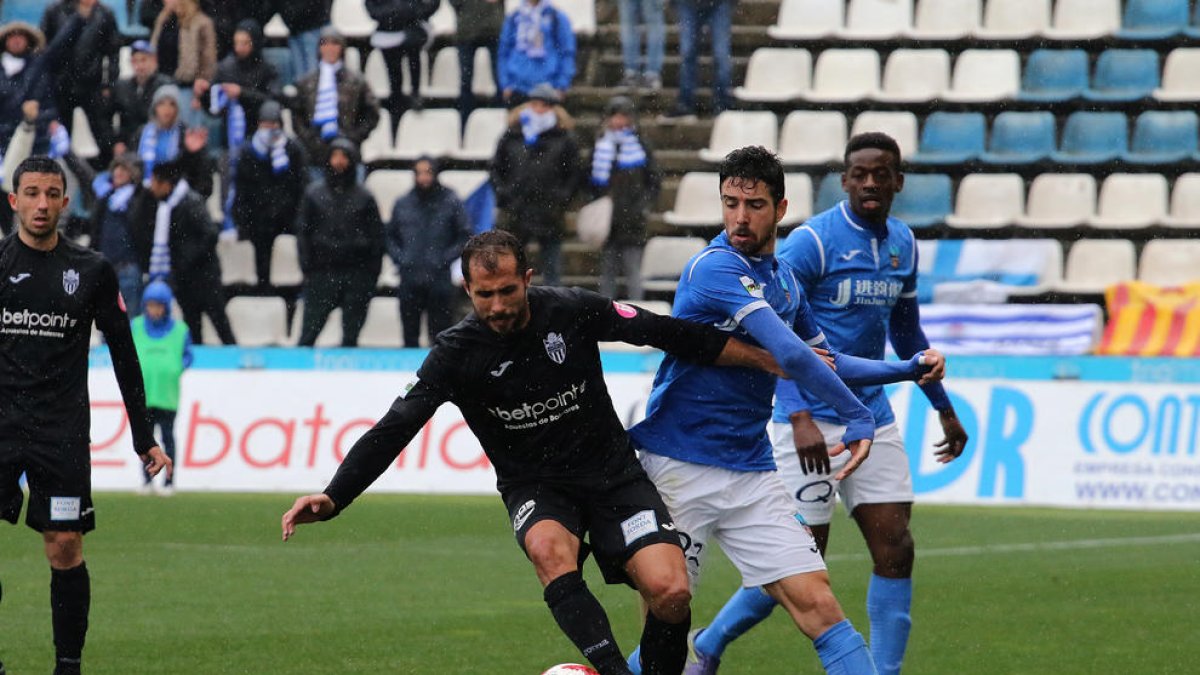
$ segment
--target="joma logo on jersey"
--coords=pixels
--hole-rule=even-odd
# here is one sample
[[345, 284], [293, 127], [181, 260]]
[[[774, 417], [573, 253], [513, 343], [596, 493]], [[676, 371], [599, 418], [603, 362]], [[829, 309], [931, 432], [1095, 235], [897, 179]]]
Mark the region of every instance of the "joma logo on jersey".
[[544, 415], [557, 411], [564, 410], [577, 403], [579, 396], [586, 390], [586, 381], [573, 385], [568, 389], [552, 396], [543, 401], [522, 404], [518, 407], [510, 409], [504, 409], [499, 407], [487, 408], [488, 412], [499, 419], [505, 421], [515, 421], [536, 420]]
[[21, 326], [33, 328], [63, 328], [74, 327], [78, 321], [67, 314], [34, 313], [27, 310], [11, 311], [6, 307], [0, 309], [0, 323], [6, 326]]

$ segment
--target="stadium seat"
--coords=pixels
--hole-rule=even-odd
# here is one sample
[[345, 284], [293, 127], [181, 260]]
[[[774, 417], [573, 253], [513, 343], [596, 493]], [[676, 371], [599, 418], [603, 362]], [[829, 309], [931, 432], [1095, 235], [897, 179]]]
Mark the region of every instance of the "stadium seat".
[[1138, 280], [1155, 285], [1167, 287], [1180, 286], [1200, 280], [1200, 240], [1188, 239], [1158, 239], [1147, 242], [1142, 251], [1139, 266]]
[[829, 173], [822, 178], [818, 188], [813, 207], [813, 213], [818, 214], [830, 209], [847, 197], [841, 183], [841, 173]]
[[1109, 102], [1135, 101], [1150, 96], [1160, 85], [1158, 55], [1156, 51], [1148, 49], [1110, 49], [1101, 53], [1097, 60], [1090, 88], [1083, 91], [1083, 97], [1090, 101]]
[[1172, 188], [1170, 213], [1162, 219], [1162, 224], [1167, 227], [1192, 229], [1200, 228], [1200, 173], [1184, 173], [1177, 178]]
[[780, 102], [798, 98], [808, 90], [811, 84], [812, 64], [811, 55], [808, 50], [796, 48], [758, 48], [751, 55], [747, 69], [744, 86], [739, 86], [734, 89], [734, 96], [739, 100], [757, 102]]
[[399, 300], [395, 297], [374, 297], [369, 301], [366, 319], [359, 336], [359, 347], [398, 348], [402, 345], [401, 328], [399, 314]]
[[782, 126], [779, 143], [779, 158], [786, 165], [811, 165], [841, 162], [848, 135], [848, 124], [844, 114], [837, 111], [793, 111], [788, 114]]
[[91, 159], [96, 157], [100, 154], [100, 150], [85, 113], [82, 108], [77, 107], [72, 110], [73, 131], [70, 135], [70, 150], [81, 159]]
[[391, 96], [391, 85], [388, 75], [387, 67], [383, 59], [381, 50], [375, 49], [370, 51], [363, 67], [363, 75], [368, 85], [377, 99], [382, 100]]
[[1084, 224], [1094, 214], [1096, 206], [1096, 180], [1091, 174], [1065, 174], [1049, 173], [1039, 175], [1033, 180], [1029, 188], [1025, 213], [1016, 219], [1017, 226], [1039, 229], [1055, 229], [1076, 227]]
[[1136, 120], [1129, 152], [1123, 157], [1125, 161], [1136, 164], [1163, 164], [1177, 162], [1193, 158], [1198, 151], [1198, 132], [1200, 132], [1200, 120], [1194, 111], [1171, 111], [1151, 110], [1142, 113]]
[[382, 108], [379, 112], [379, 120], [373, 130], [363, 142], [360, 148], [361, 161], [367, 165], [373, 162], [392, 158], [394, 153], [393, 144], [393, 137], [395, 129], [388, 110]]
[[1126, 0], [1121, 29], [1116, 34], [1119, 39], [1140, 40], [1160, 40], [1178, 36], [1187, 28], [1189, 0]]
[[1121, 158], [1128, 150], [1128, 122], [1123, 112], [1101, 112], [1081, 111], [1072, 113], [1067, 119], [1064, 125], [1060, 149], [1051, 155], [1052, 160], [1064, 164], [1099, 164]]
[[[215, 222], [221, 222], [224, 218], [223, 205], [221, 196], [222, 192], [222, 179], [219, 171], [212, 174], [213, 186], [213, 191], [205, 201], [207, 212], [211, 220]], [[68, 176], [74, 175], [69, 173]]]
[[445, 170], [438, 173], [438, 181], [446, 187], [454, 191], [456, 195], [460, 200], [464, 201], [469, 197], [484, 183], [491, 179], [487, 170]]
[[813, 74], [812, 89], [803, 96], [805, 100], [816, 102], [854, 102], [866, 98], [872, 98], [878, 92], [880, 77], [880, 64], [878, 52], [873, 49], [828, 49], [818, 56]]
[[461, 148], [452, 154], [455, 159], [477, 161], [485, 161], [493, 157], [500, 139], [508, 128], [508, 110], [500, 108], [478, 108], [471, 112], [467, 120]]
[[460, 86], [460, 75], [457, 48], [452, 46], [440, 49], [434, 58], [429, 77], [429, 87], [422, 89], [422, 95], [428, 98], [458, 98]]
[[485, 97], [493, 97], [497, 94], [498, 88], [494, 75], [490, 52], [484, 48], [477, 48], [474, 57], [474, 71], [471, 85], [473, 94]]
[[127, 45], [119, 47], [118, 56], [118, 78], [121, 79], [132, 77], [133, 73], [131, 59], [131, 47]]
[[1108, 176], [1101, 185], [1097, 211], [1087, 222], [1089, 226], [1101, 229], [1139, 229], [1155, 225], [1166, 216], [1168, 207], [1168, 186], [1166, 178], [1159, 174], [1132, 174], [1116, 173]]
[[[285, 39], [289, 37], [290, 32], [286, 24], [279, 13], [275, 13], [263, 27], [264, 38], [273, 39]], [[122, 4], [119, 0], [115, 4]]]
[[412, 172], [407, 170], [374, 170], [367, 175], [363, 186], [374, 196], [382, 219], [385, 223], [390, 220], [395, 200], [413, 190], [414, 180]]
[[449, 156], [461, 149], [460, 134], [462, 127], [459, 112], [454, 109], [427, 109], [422, 111], [408, 110], [402, 116], [399, 124], [393, 156], [405, 160], [413, 160], [425, 155], [437, 158]]
[[1020, 58], [1015, 50], [976, 50], [963, 51], [957, 59], [954, 68], [951, 87], [943, 97], [946, 101], [967, 103], [994, 101], [1014, 98], [1020, 90]]
[[808, 219], [812, 215], [813, 189], [811, 177], [805, 173], [785, 173], [785, 193], [788, 204], [787, 212], [779, 224], [782, 227], [789, 227], [797, 225]]
[[1024, 211], [1024, 180], [1018, 174], [971, 174], [964, 177], [959, 184], [954, 211], [945, 218], [945, 222], [949, 227], [965, 229], [991, 229], [1011, 226]]
[[295, 235], [287, 234], [281, 234], [275, 239], [273, 244], [269, 275], [271, 285], [276, 287], [299, 286], [303, 281], [303, 273], [300, 267], [298, 245]]
[[1160, 101], [1200, 101], [1200, 48], [1177, 48], [1168, 53], [1163, 67], [1162, 86], [1153, 90], [1153, 97]]
[[253, 285], [257, 283], [257, 278], [254, 259], [254, 247], [249, 241], [233, 239], [219, 239], [216, 248], [221, 270], [221, 281], [224, 286], [243, 284]]
[[332, 0], [330, 15], [330, 20], [332, 24], [340, 33], [348, 38], [365, 38], [370, 36], [378, 25], [367, 13], [363, 0]]
[[868, 111], [860, 114], [856, 117], [851, 129], [851, 136], [867, 132], [883, 132], [896, 140], [903, 157], [907, 157], [917, 151], [918, 126], [917, 119], [914, 113], [899, 111]]
[[767, 111], [726, 111], [717, 115], [713, 125], [708, 147], [700, 150], [699, 156], [702, 161], [720, 163], [731, 150], [751, 145], [759, 145], [773, 152], [778, 148], [778, 122], [774, 113]]
[[929, 101], [940, 97], [950, 86], [950, 58], [945, 49], [897, 49], [890, 54], [884, 67], [881, 90], [875, 95], [877, 100], [888, 103], [908, 103]]
[[908, 32], [912, 26], [912, 0], [849, 0], [847, 8], [845, 26], [836, 32], [836, 38], [846, 40], [882, 40], [898, 38]]
[[1032, 112], [1005, 111], [996, 116], [993, 122], [988, 149], [981, 157], [986, 163], [1006, 165], [1034, 163], [1048, 158], [1055, 148], [1055, 119], [1053, 114], [1044, 111]]
[[768, 35], [776, 40], [803, 40], [827, 38], [843, 27], [845, 7], [843, 0], [781, 0], [776, 23], [767, 29]]
[[952, 210], [951, 179], [947, 174], [910, 174], [905, 175], [903, 190], [896, 194], [891, 210], [891, 215], [902, 220], [914, 229], [926, 228], [941, 224]]
[[976, 37], [991, 40], [1010, 40], [1031, 38], [1047, 30], [1051, 24], [1051, 0], [987, 0], [984, 11], [982, 26], [976, 33]]
[[1042, 36], [1056, 40], [1083, 40], [1094, 39], [1113, 35], [1119, 30], [1121, 23], [1121, 0], [1056, 0], [1054, 9], [1052, 26], [1042, 32]]
[[[687, 172], [680, 180], [675, 197], [674, 209], [664, 213], [663, 218], [667, 224], [684, 227], [693, 227], [698, 226], [707, 227], [720, 225], [722, 221], [719, 174], [713, 172]], [[650, 256], [644, 253], [643, 260]]]
[[457, 15], [451, 3], [446, 0], [441, 0], [438, 8], [428, 20], [430, 25], [430, 33], [432, 37], [452, 36], [456, 33], [457, 27]]
[[1089, 60], [1087, 52], [1081, 49], [1060, 50], [1052, 49], [1037, 49], [1030, 54], [1026, 63], [1018, 98], [1024, 101], [1047, 102], [1067, 101], [1079, 97], [1088, 86], [1089, 80]]
[[1122, 239], [1081, 239], [1072, 244], [1067, 254], [1063, 278], [1054, 289], [1062, 292], [1100, 294], [1111, 285], [1134, 280], [1136, 273], [1136, 258], [1135, 247], [1131, 241]]
[[986, 121], [984, 115], [978, 112], [953, 113], [949, 112], [934, 112], [927, 116], [921, 133], [917, 152], [907, 158], [910, 163], [918, 165], [927, 164], [958, 164], [977, 159], [985, 151]]
[[278, 296], [264, 297], [235, 296], [226, 303], [226, 313], [239, 346], [250, 347], [282, 346], [288, 344], [287, 306], [284, 299]]
[[642, 259], [641, 270], [643, 289], [648, 292], [674, 292], [685, 266], [689, 259], [704, 249], [707, 243], [704, 239], [696, 237], [653, 236], [646, 242]]
[[951, 40], [964, 38], [978, 31], [980, 27], [982, 0], [918, 0], [915, 11], [913, 26], [907, 33], [908, 37], [915, 40]]
[[399, 272], [391, 258], [386, 252], [382, 256], [380, 272], [376, 282], [377, 288], [382, 289], [394, 289], [399, 286], [400, 281]]
[[361, 53], [359, 48], [350, 46], [345, 49], [343, 57], [343, 65], [348, 70], [359, 74], [363, 74]]

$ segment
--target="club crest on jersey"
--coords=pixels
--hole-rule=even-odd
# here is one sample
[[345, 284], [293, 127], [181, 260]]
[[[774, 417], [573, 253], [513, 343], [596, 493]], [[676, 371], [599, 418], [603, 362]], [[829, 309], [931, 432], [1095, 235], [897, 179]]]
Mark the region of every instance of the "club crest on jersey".
[[69, 269], [63, 272], [63, 287], [65, 292], [69, 295], [73, 295], [78, 288], [80, 281], [80, 275], [75, 269]]
[[891, 267], [894, 269], [898, 269], [900, 265], [899, 248], [893, 245], [889, 247], [889, 252]]
[[558, 333], [550, 332], [543, 341], [544, 346], [547, 354], [551, 360], [558, 364], [562, 364], [565, 360], [566, 352], [566, 345], [562, 336]]
[[760, 298], [764, 298], [764, 291], [762, 286], [753, 279], [748, 276], [743, 275], [739, 279], [746, 291], [753, 297]]

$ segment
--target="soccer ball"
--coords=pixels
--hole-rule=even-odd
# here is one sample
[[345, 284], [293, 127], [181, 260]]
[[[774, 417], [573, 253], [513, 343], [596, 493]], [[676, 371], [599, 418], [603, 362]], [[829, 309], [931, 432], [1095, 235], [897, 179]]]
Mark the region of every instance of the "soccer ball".
[[578, 664], [568, 663], [566, 664], [559, 664], [551, 667], [542, 673], [542, 675], [599, 675], [599, 672], [588, 666]]

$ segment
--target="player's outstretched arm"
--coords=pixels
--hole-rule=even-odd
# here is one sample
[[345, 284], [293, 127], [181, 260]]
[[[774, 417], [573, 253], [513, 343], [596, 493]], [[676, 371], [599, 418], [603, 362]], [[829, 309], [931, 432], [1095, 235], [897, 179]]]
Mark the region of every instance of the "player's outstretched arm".
[[713, 365], [722, 366], [743, 367], [761, 370], [786, 378], [787, 374], [771, 354], [767, 350], [756, 347], [735, 338], [730, 337]]
[[336, 507], [332, 499], [324, 493], [317, 493], [297, 498], [292, 507], [283, 514], [281, 522], [282, 528], [282, 538], [285, 542], [293, 536], [297, 525], [311, 523], [327, 519], [334, 513]]
[[145, 469], [149, 476], [154, 477], [161, 471], [165, 470], [167, 479], [170, 479], [173, 473], [173, 462], [157, 444], [146, 452], [139, 455]]

